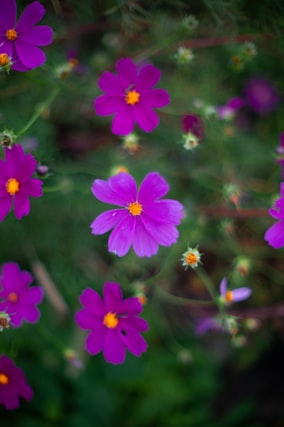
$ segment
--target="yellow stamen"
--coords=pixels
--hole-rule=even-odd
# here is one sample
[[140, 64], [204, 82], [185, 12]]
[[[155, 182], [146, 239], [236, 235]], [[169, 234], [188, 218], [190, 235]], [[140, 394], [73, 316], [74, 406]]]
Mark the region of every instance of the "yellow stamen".
[[9, 292], [8, 299], [10, 302], [17, 302], [18, 300], [18, 296], [15, 292], [11, 292], [10, 294]]
[[4, 385], [8, 384], [9, 380], [8, 376], [2, 373], [0, 373], [0, 384]]
[[198, 262], [198, 258], [196, 254], [192, 253], [190, 253], [186, 255], [185, 260], [188, 265], [192, 265], [197, 263]]
[[132, 91], [128, 91], [125, 96], [125, 100], [128, 105], [132, 105], [132, 106], [138, 103], [140, 99], [140, 94], [135, 90], [130, 90]]
[[119, 321], [116, 316], [116, 313], [110, 312], [109, 312], [104, 316], [103, 323], [107, 328], [114, 329], [118, 325]]
[[10, 62], [9, 56], [5, 53], [1, 53], [0, 56], [0, 66], [3, 67], [9, 64]]
[[142, 205], [138, 202], [133, 202], [129, 204], [128, 207], [129, 212], [133, 215], [136, 216], [140, 215], [142, 211]]
[[6, 38], [11, 41], [13, 41], [17, 39], [18, 35], [17, 31], [16, 30], [12, 28], [13, 29], [8, 29], [6, 32]]
[[19, 190], [20, 184], [18, 180], [14, 178], [10, 178], [6, 183], [6, 188], [7, 192], [11, 195], [15, 195]]
[[226, 302], [231, 303], [233, 300], [233, 292], [231, 291], [227, 291], [225, 295], [225, 298]]

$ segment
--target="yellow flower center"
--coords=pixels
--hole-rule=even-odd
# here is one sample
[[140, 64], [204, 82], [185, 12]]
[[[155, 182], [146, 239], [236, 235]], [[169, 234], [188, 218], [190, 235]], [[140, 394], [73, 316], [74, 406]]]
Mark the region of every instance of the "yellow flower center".
[[16, 30], [12, 28], [13, 29], [8, 29], [6, 32], [6, 38], [11, 41], [13, 41], [17, 39], [18, 35], [17, 31]]
[[186, 255], [185, 260], [188, 265], [192, 265], [197, 263], [198, 262], [198, 258], [196, 254], [192, 253], [190, 253]]
[[14, 178], [10, 178], [6, 183], [6, 188], [7, 192], [11, 195], [15, 195], [19, 190], [20, 184], [18, 180]]
[[3, 54], [0, 54], [0, 66], [3, 67], [9, 64], [10, 62], [9, 56], [5, 53], [1, 53]]
[[140, 94], [135, 90], [131, 90], [127, 92], [125, 96], [125, 100], [128, 105], [132, 105], [132, 106], [138, 103], [140, 99]]
[[0, 384], [4, 385], [8, 384], [9, 380], [8, 376], [2, 373], [0, 373]]
[[114, 329], [118, 325], [119, 321], [117, 318], [116, 313], [110, 312], [109, 312], [104, 316], [103, 323], [107, 328]]
[[9, 292], [8, 299], [10, 302], [17, 302], [18, 300], [18, 296], [15, 292], [11, 292], [10, 294]]
[[226, 302], [231, 303], [233, 300], [233, 295], [232, 291], [227, 291], [225, 295], [225, 298]]
[[142, 205], [138, 202], [133, 202], [129, 204], [128, 207], [129, 212], [133, 215], [136, 216], [140, 215], [142, 211]]

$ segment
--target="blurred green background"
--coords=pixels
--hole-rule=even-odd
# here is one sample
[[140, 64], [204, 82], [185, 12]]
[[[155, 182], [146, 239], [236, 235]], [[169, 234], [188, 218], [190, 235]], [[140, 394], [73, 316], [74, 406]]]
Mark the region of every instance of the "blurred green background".
[[[263, 240], [264, 232], [272, 223], [267, 211], [278, 194], [282, 171], [275, 161], [276, 148], [283, 128], [284, 6], [282, 1], [207, 0], [183, 1], [97, 1], [54, 0], [42, 1], [48, 10], [42, 22], [54, 29], [54, 43], [44, 49], [48, 60], [43, 66], [28, 73], [0, 73], [1, 130], [10, 129], [17, 134], [36, 113], [39, 117], [18, 142], [34, 155], [39, 163], [48, 165], [50, 171], [44, 181], [44, 197], [31, 200], [32, 209], [29, 216], [17, 222], [12, 212], [0, 225], [1, 239], [0, 254], [2, 262], [17, 261], [22, 268], [33, 272], [37, 284], [44, 286], [48, 276], [65, 302], [59, 306], [47, 290], [39, 323], [1, 332], [0, 351], [13, 359], [23, 369], [35, 393], [32, 402], [22, 402], [18, 410], [10, 411], [0, 408], [1, 426], [38, 427], [123, 427], [238, 427], [280, 427], [284, 426], [283, 361], [284, 272], [283, 250], [275, 251]], [[93, 236], [90, 231], [91, 221], [107, 207], [93, 198], [90, 188], [95, 178], [108, 179], [114, 167], [125, 166], [139, 183], [149, 171], [158, 171], [171, 185], [169, 196], [185, 204], [186, 215], [181, 225], [179, 242], [170, 248], [160, 248], [157, 256], [150, 259], [138, 259], [132, 251], [121, 259], [107, 252], [107, 235]], [[118, 281], [127, 295], [133, 295], [139, 283], [146, 287], [147, 299], [143, 315], [150, 324], [150, 331], [144, 334], [150, 348], [139, 360], [130, 354], [123, 366], [107, 365], [101, 355], [90, 358], [84, 349], [85, 334], [75, 326], [74, 315], [79, 308], [78, 298], [83, 289], [91, 286], [100, 292], [105, 281]], [[112, 135], [110, 129], [111, 117], [95, 117], [92, 100], [100, 94], [96, 81], [104, 70], [114, 70], [115, 61], [127, 55], [138, 61], [149, 61], [163, 71], [159, 86], [169, 91], [172, 103], [160, 113], [160, 126], [148, 135], [137, 129], [139, 148], [133, 155], [125, 149], [122, 138]], [[181, 257], [188, 245], [199, 249], [202, 254], [202, 270], [217, 287], [225, 275], [233, 287], [250, 286], [254, 293], [249, 300], [233, 307], [231, 311], [239, 316], [241, 327], [239, 338], [234, 340], [228, 333], [211, 331], [199, 337], [194, 331], [199, 318], [215, 313], [188, 303], [185, 298], [209, 299], [199, 272], [181, 267]], [[265, 77], [277, 90], [281, 99], [277, 109], [261, 116], [245, 105], [234, 120], [225, 121], [195, 106], [200, 99], [205, 106], [223, 105], [234, 96], [243, 97], [245, 87], [250, 77]], [[204, 124], [205, 139], [194, 151], [185, 151], [182, 142], [181, 118], [186, 113], [199, 114]], [[254, 42], [257, 54], [237, 67], [233, 59], [240, 54], [245, 41]], [[177, 50], [181, 46], [193, 49], [194, 59], [182, 65], [177, 59]], [[71, 51], [76, 51], [79, 66], [68, 73], [67, 61]], [[239, 256], [249, 261], [248, 271], [243, 275], [238, 268]], [[197, 18], [198, 26], [193, 30], [184, 25], [189, 14]], [[19, 14], [30, 1], [17, 1]], [[232, 188], [236, 190], [239, 206], [232, 203]]]

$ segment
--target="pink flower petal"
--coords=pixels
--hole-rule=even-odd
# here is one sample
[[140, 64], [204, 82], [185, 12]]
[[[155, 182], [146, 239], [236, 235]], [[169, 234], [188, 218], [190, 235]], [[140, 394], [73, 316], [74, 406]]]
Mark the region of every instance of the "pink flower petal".
[[177, 201], [168, 199], [161, 200], [157, 200], [151, 203], [144, 203], [143, 217], [144, 215], [156, 222], [163, 222], [178, 225], [181, 221], [184, 215], [183, 210], [183, 205]]
[[144, 178], [140, 186], [138, 194], [138, 198], [139, 202], [143, 205], [147, 205], [147, 204], [157, 200], [157, 199], [161, 198], [168, 193], [169, 189], [169, 185], [163, 177], [157, 172], [149, 172]]
[[30, 69], [32, 69], [42, 65], [45, 61], [46, 57], [43, 51], [39, 48], [31, 44], [25, 42], [18, 38], [14, 43], [17, 54], [19, 59], [24, 66]]
[[112, 122], [112, 131], [114, 134], [122, 136], [127, 135], [133, 131], [134, 125], [134, 121], [133, 108], [129, 105], [125, 103], [121, 107], [116, 114]]
[[42, 187], [43, 183], [42, 181], [36, 178], [30, 178], [29, 180], [20, 184], [20, 191], [25, 194], [31, 197], [37, 198], [42, 196], [43, 192], [43, 191]]
[[118, 307], [119, 307], [123, 297], [122, 292], [120, 286], [116, 283], [111, 282], [107, 282], [104, 286], [103, 291], [104, 298], [106, 306], [107, 311], [116, 312]]
[[28, 215], [30, 211], [30, 201], [26, 194], [19, 192], [15, 194], [14, 199], [14, 211], [15, 215], [18, 220], [22, 219], [22, 217]]
[[103, 116], [110, 115], [115, 113], [121, 108], [124, 103], [123, 99], [121, 97], [117, 97], [106, 95], [102, 95], [95, 99], [94, 104], [94, 108], [97, 115]]
[[121, 302], [119, 306], [116, 310], [118, 314], [123, 314], [127, 313], [127, 315], [136, 315], [140, 314], [143, 308], [141, 303], [140, 302], [137, 297], [131, 297], [127, 298], [122, 301]]
[[95, 355], [99, 353], [103, 350], [105, 341], [106, 335], [105, 327], [102, 325], [101, 329], [92, 330], [89, 334], [86, 340], [85, 345], [86, 350], [92, 355]]
[[148, 64], [142, 68], [141, 69], [139, 74], [137, 78], [136, 88], [138, 92], [142, 92], [151, 89], [154, 85], [158, 83], [161, 77], [161, 71], [157, 68], [152, 65], [152, 64]]
[[116, 364], [120, 364], [124, 362], [126, 355], [126, 350], [125, 346], [122, 342], [118, 333], [117, 329], [113, 330], [109, 329], [105, 339], [103, 353], [105, 360], [109, 363]]
[[224, 277], [221, 282], [220, 285], [220, 295], [224, 297], [225, 295], [226, 297], [227, 289], [227, 283], [228, 281], [226, 277]]
[[133, 239], [135, 227], [136, 220], [134, 216], [129, 215], [116, 226], [110, 235], [108, 242], [108, 250], [119, 256], [124, 256], [129, 250]]
[[16, 0], [1, 0], [1, 8], [0, 21], [0, 25], [5, 29], [11, 29], [15, 27], [16, 18], [17, 14], [17, 9]]
[[141, 104], [143, 104], [143, 106], [150, 107], [160, 108], [165, 106], [169, 104], [170, 103], [170, 99], [169, 95], [167, 91], [163, 89], [152, 89], [151, 91], [143, 92], [141, 95]]
[[134, 179], [129, 173], [122, 172], [113, 176], [108, 180], [110, 188], [117, 194], [125, 201], [125, 205], [127, 205], [131, 202], [132, 202], [136, 201], [137, 197], [137, 188], [136, 183]]
[[107, 232], [117, 225], [122, 219], [128, 215], [128, 212], [124, 209], [120, 209], [122, 210], [115, 209], [117, 210], [111, 210], [104, 212], [97, 217], [95, 219], [91, 224], [92, 232], [92, 234], [99, 235], [103, 234]]
[[20, 34], [30, 29], [30, 27], [34, 26], [36, 24], [41, 20], [45, 13], [45, 9], [43, 5], [37, 1], [35, 1], [27, 6], [24, 10], [22, 14], [17, 23], [16, 28], [17, 32]]
[[53, 34], [52, 30], [49, 26], [44, 25], [40, 26], [32, 27], [26, 30], [20, 37], [22, 41], [38, 46], [44, 46], [48, 45], [52, 42]]
[[146, 331], [150, 328], [148, 324], [143, 318], [131, 316], [126, 317], [128, 318], [121, 318], [119, 324], [120, 331], [121, 330], [129, 331], [142, 332]]
[[96, 329], [100, 327], [102, 327], [103, 323], [102, 320], [102, 316], [98, 316], [95, 314], [85, 309], [82, 309], [76, 313], [75, 318], [76, 323], [78, 324], [80, 328], [85, 329]]
[[141, 335], [134, 331], [127, 331], [127, 333], [125, 334], [121, 334], [121, 340], [128, 350], [133, 354], [138, 357], [140, 357], [142, 353], [146, 351], [148, 346], [145, 340]]
[[9, 213], [12, 206], [13, 199], [12, 196], [8, 195], [6, 197], [2, 197], [0, 200], [0, 221], [3, 221], [4, 219], [8, 214]]
[[18, 172], [22, 169], [22, 165], [24, 161], [25, 157], [24, 151], [21, 145], [17, 144], [18, 145], [13, 145], [12, 149], [6, 148], [5, 151], [5, 156], [6, 166], [9, 173], [9, 176], [12, 177], [19, 178], [20, 172]]
[[236, 289], [232, 290], [232, 300], [233, 302], [237, 302], [242, 301], [248, 298], [249, 298], [252, 293], [252, 291], [250, 288], [244, 287], [243, 287]]
[[137, 103], [137, 104], [133, 106], [133, 113], [134, 117], [141, 129], [148, 133], [152, 131], [158, 126], [159, 122], [159, 118], [157, 114], [149, 107], [142, 105], [142, 103]]
[[265, 233], [264, 238], [268, 243], [271, 246], [275, 249], [278, 249], [284, 246], [284, 221], [279, 221], [270, 227]]
[[106, 312], [106, 307], [104, 302], [98, 293], [94, 290], [90, 288], [86, 288], [79, 297], [80, 303], [90, 311], [99, 316], [104, 315]]
[[112, 204], [112, 205], [125, 206], [125, 194], [123, 198], [122, 198], [120, 194], [117, 194], [111, 187], [110, 189], [109, 181], [102, 180], [98, 179], [96, 179], [93, 183], [92, 187], [92, 191], [95, 197], [102, 202]]
[[99, 88], [109, 96], [118, 96], [120, 97], [124, 95], [124, 89], [118, 77], [114, 74], [110, 72], [106, 71], [105, 71], [100, 78], [99, 77], [98, 84]]
[[140, 257], [150, 257], [154, 255], [158, 252], [158, 242], [153, 238], [149, 232], [145, 227], [142, 221], [138, 219], [136, 222], [135, 234], [134, 234], [132, 239], [133, 249], [136, 254]]
[[160, 245], [168, 247], [177, 242], [179, 234], [176, 228], [176, 226], [168, 223], [159, 223], [159, 221], [155, 221], [149, 217], [148, 218], [146, 214], [141, 216], [141, 221], [143, 222], [144, 228], [147, 234], [149, 234], [152, 238], [156, 242]]
[[128, 88], [131, 84], [132, 85], [136, 83], [137, 74], [137, 71], [135, 63], [129, 58], [122, 58], [116, 63], [116, 67], [118, 74], [119, 79], [124, 89]]

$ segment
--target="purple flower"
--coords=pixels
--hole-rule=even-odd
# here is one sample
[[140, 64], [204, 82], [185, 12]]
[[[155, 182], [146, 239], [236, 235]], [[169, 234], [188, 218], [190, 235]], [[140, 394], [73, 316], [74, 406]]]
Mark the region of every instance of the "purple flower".
[[246, 102], [255, 112], [261, 115], [269, 113], [277, 107], [279, 103], [279, 95], [277, 89], [269, 81], [264, 78], [257, 77], [250, 79], [245, 88], [245, 92]]
[[284, 178], [284, 132], [280, 134], [280, 143], [276, 150], [277, 154], [276, 161], [281, 167], [281, 178]]
[[220, 293], [221, 301], [225, 303], [226, 305], [230, 305], [231, 303], [238, 302], [248, 299], [252, 292], [250, 288], [245, 287], [241, 287], [237, 289], [232, 290], [228, 290], [227, 287], [227, 278], [223, 278], [220, 284]]
[[102, 351], [106, 361], [113, 364], [119, 364], [124, 362], [126, 355], [126, 349], [139, 358], [147, 348], [147, 343], [139, 333], [148, 330], [148, 325], [146, 321], [138, 316], [142, 310], [142, 306], [137, 297], [132, 297], [124, 299], [120, 287], [117, 283], [106, 282], [103, 289], [104, 301], [96, 291], [90, 288], [84, 290], [79, 299], [84, 308], [77, 313], [75, 319], [80, 328], [90, 330], [85, 343], [86, 350], [92, 355], [96, 355]]
[[280, 189], [281, 197], [275, 201], [273, 208], [269, 209], [269, 214], [274, 218], [280, 220], [272, 225], [265, 233], [264, 238], [268, 243], [271, 246], [276, 249], [278, 249], [284, 246], [284, 181], [280, 185]]
[[245, 103], [243, 99], [239, 97], [233, 97], [223, 106], [217, 106], [216, 110], [217, 110], [218, 117], [225, 120], [228, 120], [234, 117], [237, 112], [244, 104]]
[[219, 319], [212, 317], [204, 317], [199, 320], [195, 328], [195, 334], [199, 336], [204, 334], [210, 330], [221, 331], [223, 330], [223, 327], [221, 322]]
[[142, 182], [138, 191], [135, 181], [131, 175], [126, 173], [120, 173], [112, 177], [107, 181], [96, 179], [93, 184], [92, 191], [95, 197], [101, 201], [107, 203], [120, 206], [122, 209], [117, 209], [109, 210], [99, 215], [91, 224], [92, 233], [96, 235], [104, 234], [113, 228], [108, 241], [108, 250], [120, 256], [124, 256], [129, 250], [132, 244], [135, 253], [140, 257], [150, 257], [157, 253], [159, 245], [166, 246], [170, 246], [175, 243], [178, 237], [178, 232], [176, 227], [180, 222], [183, 215], [183, 206], [177, 201], [168, 199], [160, 200], [169, 190], [169, 186], [165, 179], [156, 172], [151, 172], [146, 175]]
[[41, 303], [43, 296], [43, 289], [37, 286], [29, 287], [29, 286], [33, 281], [33, 277], [29, 272], [20, 270], [19, 265], [13, 262], [8, 262], [4, 264], [3, 263], [0, 280], [0, 311], [4, 311], [8, 313], [11, 319], [11, 324], [15, 327], [20, 327], [25, 319], [28, 323], [36, 323], [40, 317], [40, 312], [36, 306], [37, 304]]
[[198, 115], [194, 113], [186, 113], [182, 118], [182, 124], [181, 122], [182, 129], [185, 134], [187, 134], [190, 132], [195, 136], [198, 138], [199, 142], [203, 142], [202, 141], [204, 137], [204, 128], [202, 118]]
[[32, 399], [33, 395], [33, 391], [31, 387], [27, 384], [25, 375], [24, 375], [23, 371], [14, 364], [13, 360], [4, 355], [0, 355], [0, 405], [4, 405], [8, 410], [12, 410], [18, 408], [20, 405], [19, 396], [28, 401]]
[[138, 68], [130, 58], [122, 58], [116, 64], [117, 75], [106, 70], [99, 79], [98, 86], [105, 93], [94, 100], [95, 113], [102, 116], [115, 114], [112, 124], [112, 133], [119, 135], [127, 135], [132, 132], [136, 122], [145, 132], [150, 132], [158, 126], [159, 122], [159, 117], [152, 109], [163, 107], [169, 104], [170, 100], [168, 92], [163, 89], [153, 89], [153, 86], [157, 84], [161, 76], [160, 70], [150, 64]]
[[14, 205], [14, 211], [16, 218], [20, 220], [24, 216], [28, 215], [30, 211], [30, 202], [29, 197], [38, 197], [42, 196], [42, 181], [36, 178], [31, 178], [31, 176], [35, 171], [37, 164], [32, 154], [25, 154], [21, 145], [13, 145], [12, 148], [5, 148], [5, 160], [0, 159], [0, 221], [3, 221], [11, 209], [12, 205]]
[[17, 9], [16, 0], [1, 0], [0, 7], [0, 49], [1, 53], [5, 53], [12, 58], [12, 69], [24, 72], [40, 66], [45, 62], [46, 58], [44, 52], [37, 46], [46, 46], [52, 42], [52, 29], [48, 26], [43, 25], [35, 26], [42, 18], [45, 12], [45, 8], [40, 3], [36, 1], [28, 5], [23, 12], [16, 24]]

